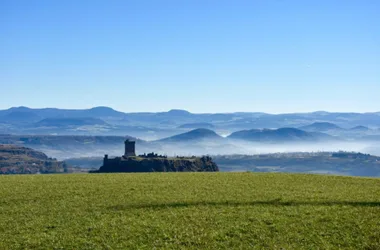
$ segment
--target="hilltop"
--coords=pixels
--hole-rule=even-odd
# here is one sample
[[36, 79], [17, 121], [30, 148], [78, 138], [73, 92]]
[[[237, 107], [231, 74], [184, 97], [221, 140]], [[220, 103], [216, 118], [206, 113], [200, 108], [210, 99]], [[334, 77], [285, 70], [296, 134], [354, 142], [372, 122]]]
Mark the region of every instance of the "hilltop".
[[129, 172], [127, 173], [140, 172], [206, 172], [219, 171], [218, 167], [209, 156], [198, 157], [194, 156], [190, 157], [168, 157], [165, 155], [159, 155], [152, 152], [152, 153], [145, 154], [136, 156], [136, 142], [128, 139], [124, 141], [124, 153], [121, 157], [109, 158], [107, 153], [103, 159], [103, 165], [96, 171], [92, 171], [92, 173]]
[[175, 142], [192, 141], [196, 141], [208, 139], [209, 140], [218, 140], [224, 138], [222, 137], [212, 130], [203, 128], [198, 128], [200, 129], [195, 129], [185, 133], [180, 134], [170, 137], [159, 140], [157, 141], [162, 142]]
[[365, 132], [371, 130], [367, 127], [365, 126], [356, 126], [352, 128], [349, 130], [356, 131], [360, 131]]
[[300, 127], [300, 129], [305, 131], [312, 132], [325, 132], [331, 130], [342, 130], [344, 129], [340, 127], [335, 124], [328, 122], [315, 122], [315, 123], [305, 126]]
[[0, 145], [0, 174], [25, 174], [48, 173], [62, 173], [71, 171], [67, 164], [48, 157], [43, 153], [29, 148], [12, 145]]
[[209, 156], [197, 157], [167, 157], [159, 156], [152, 154], [152, 156], [144, 156], [132, 157], [124, 158], [120, 157], [113, 159], [110, 164], [104, 164], [96, 171], [92, 171], [92, 173], [102, 173], [125, 172], [131, 173], [136, 172], [216, 172], [220, 170], [217, 165]]

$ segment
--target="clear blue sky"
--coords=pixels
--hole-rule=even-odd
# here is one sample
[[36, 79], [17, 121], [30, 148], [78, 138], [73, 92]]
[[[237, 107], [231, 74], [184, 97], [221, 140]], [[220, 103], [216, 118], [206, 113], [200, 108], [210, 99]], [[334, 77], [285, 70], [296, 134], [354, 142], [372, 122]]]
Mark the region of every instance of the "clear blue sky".
[[209, 112], [260, 111], [274, 113], [314, 111], [318, 110], [363, 112], [380, 110], [380, 0], [265, 0], [235, 1], [179, 0], [134, 1], [92, 0], [33, 1], [0, 0], [0, 82], [1, 86], [0, 110], [15, 106], [74, 108], [87, 108], [95, 106], [109, 106], [122, 111], [161, 111], [178, 108], [200, 113]]

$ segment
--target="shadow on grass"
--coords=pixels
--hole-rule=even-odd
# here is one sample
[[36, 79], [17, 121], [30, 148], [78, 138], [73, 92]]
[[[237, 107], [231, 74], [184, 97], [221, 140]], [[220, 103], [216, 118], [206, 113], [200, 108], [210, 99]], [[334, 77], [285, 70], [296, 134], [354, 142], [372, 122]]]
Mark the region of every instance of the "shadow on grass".
[[177, 208], [181, 208], [201, 206], [301, 206], [305, 205], [318, 206], [343, 206], [366, 207], [380, 207], [380, 201], [365, 202], [343, 201], [282, 201], [279, 199], [275, 200], [265, 201], [250, 201], [246, 202], [228, 201], [219, 201], [221, 202], [213, 201], [187, 202], [158, 203], [134, 204], [122, 204], [108, 207], [109, 209], [114, 210], [143, 209], [158, 209]]

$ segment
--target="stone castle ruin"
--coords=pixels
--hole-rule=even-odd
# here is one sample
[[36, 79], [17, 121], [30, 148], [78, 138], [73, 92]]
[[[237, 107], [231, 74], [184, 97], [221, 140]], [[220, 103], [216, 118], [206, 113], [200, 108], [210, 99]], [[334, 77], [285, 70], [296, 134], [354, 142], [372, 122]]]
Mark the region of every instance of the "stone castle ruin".
[[136, 156], [135, 149], [135, 141], [130, 141], [128, 138], [124, 143], [125, 147], [124, 154], [122, 157], [117, 157], [112, 159], [108, 158], [108, 157], [107, 153], [104, 157], [103, 164], [103, 166], [108, 166], [118, 164], [122, 159], [126, 159], [129, 157], [134, 157]]
[[135, 142], [128, 139], [124, 142], [125, 148], [124, 155], [120, 157], [110, 158], [106, 154], [104, 157], [103, 164], [98, 171], [93, 171], [93, 173], [127, 172], [192, 172], [199, 171], [203, 172], [208, 171], [208, 172], [219, 171], [218, 167], [209, 156], [197, 157], [169, 157], [152, 153], [136, 156], [135, 149]]
[[125, 146], [125, 152], [123, 156], [123, 157], [127, 157], [136, 156], [135, 151], [135, 141], [129, 141], [128, 139], [124, 142]]

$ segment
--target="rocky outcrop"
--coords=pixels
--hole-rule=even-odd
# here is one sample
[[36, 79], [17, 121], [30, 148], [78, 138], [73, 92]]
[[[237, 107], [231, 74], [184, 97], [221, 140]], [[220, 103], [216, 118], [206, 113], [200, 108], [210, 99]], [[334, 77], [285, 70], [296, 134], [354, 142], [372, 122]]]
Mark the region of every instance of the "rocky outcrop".
[[126, 172], [212, 172], [219, 171], [219, 169], [215, 162], [208, 156], [202, 157], [184, 157], [164, 158], [158, 157], [154, 158], [134, 157], [126, 157], [128, 158], [118, 157], [113, 159], [109, 159], [106, 164], [102, 166], [99, 170], [92, 172], [95, 173]]

